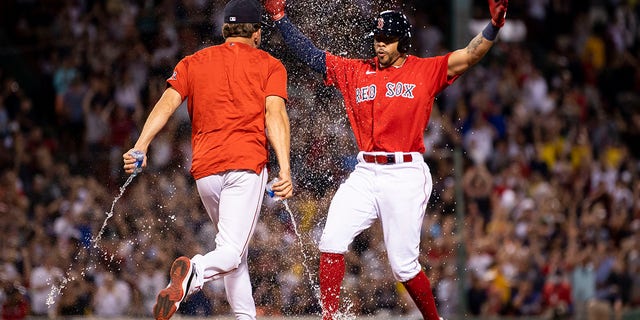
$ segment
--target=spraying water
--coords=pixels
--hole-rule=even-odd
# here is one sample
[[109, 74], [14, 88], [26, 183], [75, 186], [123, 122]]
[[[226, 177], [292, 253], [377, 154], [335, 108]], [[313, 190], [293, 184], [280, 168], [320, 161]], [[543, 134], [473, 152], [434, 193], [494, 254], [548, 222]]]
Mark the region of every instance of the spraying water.
[[91, 243], [93, 243], [93, 248], [97, 248], [98, 243], [101, 239], [108, 221], [113, 215], [114, 208], [117, 202], [122, 196], [125, 192], [126, 188], [137, 174], [138, 173], [134, 173], [130, 175], [123, 185], [119, 188], [119, 193], [112, 202], [109, 212], [106, 213], [106, 217], [99, 231], [96, 236], [91, 239]]
[[[302, 263], [304, 269], [307, 275], [309, 283], [312, 287], [313, 292], [315, 297], [318, 302], [320, 301], [320, 290], [319, 285], [315, 284], [314, 279], [315, 273], [312, 272], [307, 263], [311, 257], [308, 254], [304, 247], [302, 235], [299, 231], [294, 215], [288, 204], [287, 200], [285, 199], [280, 201], [289, 215], [292, 227], [295, 234], [298, 240], [298, 245], [303, 258]], [[355, 319], [355, 315], [349, 313], [350, 308], [351, 310], [352, 304], [349, 300], [347, 304], [346, 313], [339, 312], [333, 316], [338, 320], [350, 320]], [[273, 182], [270, 182], [267, 189], [267, 193], [270, 197], [274, 197], [273, 192], [269, 187]]]
[[320, 295], [319, 286], [312, 284], [314, 283], [313, 279], [314, 275], [311, 271], [307, 263], [309, 257], [304, 247], [304, 244], [302, 240], [302, 236], [299, 231], [297, 225], [296, 221], [292, 212], [288, 205], [287, 199], [281, 201], [284, 206], [290, 217], [294, 233], [295, 233], [298, 240], [298, 244], [303, 258], [302, 264], [308, 277], [308, 281], [313, 287], [313, 291], [316, 299], [320, 300]]
[[[135, 171], [129, 176], [125, 182], [119, 189], [119, 193], [112, 202], [110, 209], [106, 214], [106, 216], [100, 229], [96, 236], [91, 239], [91, 243], [93, 243], [93, 248], [97, 248], [98, 244], [101, 239], [108, 221], [113, 215], [114, 208], [119, 199], [121, 198], [128, 186], [141, 170], [141, 162], [137, 162]], [[47, 306], [51, 307], [55, 303], [55, 299], [60, 295], [62, 291], [68, 284], [70, 282], [76, 280], [75, 276], [72, 276], [73, 263], [67, 269], [59, 285], [53, 284], [51, 285], [51, 289], [46, 301]], [[77, 253], [73, 260], [77, 262], [79, 253]], [[84, 276], [84, 271], [79, 275]]]

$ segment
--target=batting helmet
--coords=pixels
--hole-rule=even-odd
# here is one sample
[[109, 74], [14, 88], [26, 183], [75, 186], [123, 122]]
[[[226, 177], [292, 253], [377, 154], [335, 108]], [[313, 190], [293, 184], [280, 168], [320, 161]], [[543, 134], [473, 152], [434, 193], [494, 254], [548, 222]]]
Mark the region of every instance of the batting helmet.
[[404, 14], [400, 12], [391, 10], [380, 12], [374, 21], [374, 25], [372, 33], [374, 36], [381, 34], [392, 37], [399, 37], [398, 50], [400, 53], [407, 53], [411, 46], [411, 26]]

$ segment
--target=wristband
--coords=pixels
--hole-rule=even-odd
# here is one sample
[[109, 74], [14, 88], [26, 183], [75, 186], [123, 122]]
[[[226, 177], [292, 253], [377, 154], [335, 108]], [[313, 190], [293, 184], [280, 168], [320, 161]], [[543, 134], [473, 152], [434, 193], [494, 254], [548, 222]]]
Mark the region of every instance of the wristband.
[[487, 26], [483, 29], [482, 34], [485, 39], [492, 41], [494, 41], [496, 38], [500, 29], [500, 28], [496, 26], [491, 22], [489, 22]]

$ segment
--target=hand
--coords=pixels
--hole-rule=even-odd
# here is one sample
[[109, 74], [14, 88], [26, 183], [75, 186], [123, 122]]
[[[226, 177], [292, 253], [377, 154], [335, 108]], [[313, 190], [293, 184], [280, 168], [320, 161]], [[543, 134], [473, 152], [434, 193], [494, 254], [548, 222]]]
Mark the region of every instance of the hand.
[[491, 21], [493, 25], [497, 27], [501, 27], [504, 25], [506, 17], [508, 2], [508, 0], [488, 0], [489, 7], [491, 15]]
[[292, 197], [293, 193], [293, 186], [291, 176], [289, 172], [280, 172], [277, 181], [272, 185], [272, 189], [277, 197], [281, 199], [286, 199]]
[[[134, 151], [138, 149], [133, 148], [124, 153], [123, 156], [123, 163], [124, 163], [123, 168], [127, 174], [132, 174], [136, 167], [135, 161], [136, 163], [136, 159], [130, 154]], [[142, 169], [146, 167], [147, 163], [146, 150], [142, 166]]]
[[264, 7], [267, 12], [268, 13], [272, 20], [277, 21], [284, 17], [285, 13], [285, 10], [286, 0], [264, 0]]

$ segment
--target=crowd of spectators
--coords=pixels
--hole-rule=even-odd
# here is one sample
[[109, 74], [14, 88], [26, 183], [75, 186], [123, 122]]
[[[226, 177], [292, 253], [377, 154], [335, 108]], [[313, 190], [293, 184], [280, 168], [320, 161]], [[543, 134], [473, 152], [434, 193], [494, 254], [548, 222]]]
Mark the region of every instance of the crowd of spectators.
[[[442, 316], [542, 316], [548, 318], [601, 319], [640, 307], [640, 5], [637, 1], [613, 0], [587, 1], [511, 0], [507, 21], [522, 21], [528, 29], [524, 41], [498, 41], [485, 59], [438, 96], [425, 138], [425, 157], [434, 177], [434, 189], [424, 221], [421, 261], [431, 280]], [[190, 173], [190, 128], [186, 108], [182, 107], [149, 149], [149, 167], [122, 190], [126, 177], [121, 168], [121, 154], [131, 146], [178, 59], [203, 47], [221, 42], [221, 11], [225, 0], [15, 0], [0, 3], [0, 215], [0, 301], [3, 319], [19, 319], [25, 316], [150, 316], [157, 292], [167, 284], [167, 271], [173, 258], [210, 250], [215, 231], [201, 205]], [[339, 94], [292, 57], [268, 22], [264, 27], [263, 48], [284, 62], [289, 72], [292, 170], [296, 188], [288, 212], [280, 203], [267, 200], [249, 254], [255, 301], [261, 315], [319, 315], [316, 246], [331, 196], [355, 164], [356, 149]], [[366, 34], [373, 16], [382, 9], [397, 8], [407, 13], [414, 27], [412, 54], [425, 57], [451, 51], [451, 1], [420, 0], [372, 1], [333, 1], [293, 0], [288, 14], [320, 48], [352, 57], [368, 57], [371, 41]], [[380, 228], [373, 227], [357, 237], [348, 256], [344, 296], [350, 314], [417, 315], [406, 293], [393, 279], [387, 265]], [[229, 314], [222, 283], [213, 282], [181, 306], [179, 312], [188, 315]], [[472, 19], [488, 18], [485, 1], [472, 1]]]

